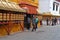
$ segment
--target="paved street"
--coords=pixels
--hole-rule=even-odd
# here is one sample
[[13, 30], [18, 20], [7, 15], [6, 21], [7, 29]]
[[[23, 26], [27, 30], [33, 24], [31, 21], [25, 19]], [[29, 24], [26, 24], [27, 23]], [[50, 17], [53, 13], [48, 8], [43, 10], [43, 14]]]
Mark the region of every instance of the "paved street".
[[60, 25], [55, 25], [57, 26], [44, 26], [39, 29], [38, 28], [36, 32], [27, 31], [29, 32], [26, 31], [26, 32], [17, 33], [12, 35], [1, 37], [0, 36], [0, 40], [60, 40]]

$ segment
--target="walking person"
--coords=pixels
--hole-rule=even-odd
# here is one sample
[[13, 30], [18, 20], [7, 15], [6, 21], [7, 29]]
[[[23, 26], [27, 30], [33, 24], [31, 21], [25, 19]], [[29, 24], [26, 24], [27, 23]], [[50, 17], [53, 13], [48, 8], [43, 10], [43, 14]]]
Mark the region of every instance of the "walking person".
[[30, 26], [31, 20], [29, 16], [27, 19], [27, 29], [30, 30]]
[[40, 20], [40, 25], [42, 25], [42, 20]]
[[37, 24], [38, 18], [33, 16], [32, 23], [33, 26], [32, 31], [34, 31], [35, 29], [35, 32], [37, 28]]
[[49, 21], [48, 17], [46, 20], [47, 25], [50, 25], [48, 23]]
[[58, 24], [57, 23], [57, 18], [55, 18], [54, 21], [54, 25]]
[[37, 28], [38, 21], [38, 17], [37, 16], [35, 20], [36, 28]]
[[52, 17], [52, 27], [54, 24], [54, 19]]

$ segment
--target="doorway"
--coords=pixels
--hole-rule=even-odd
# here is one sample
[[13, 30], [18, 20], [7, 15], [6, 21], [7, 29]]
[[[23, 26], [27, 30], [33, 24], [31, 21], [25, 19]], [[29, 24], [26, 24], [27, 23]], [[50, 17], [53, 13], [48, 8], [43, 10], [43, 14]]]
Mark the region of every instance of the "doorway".
[[[32, 16], [31, 14], [26, 14], [24, 17], [24, 28], [30, 29], [31, 25], [31, 21], [30, 23]], [[29, 18], [29, 19], [28, 20], [28, 18]]]

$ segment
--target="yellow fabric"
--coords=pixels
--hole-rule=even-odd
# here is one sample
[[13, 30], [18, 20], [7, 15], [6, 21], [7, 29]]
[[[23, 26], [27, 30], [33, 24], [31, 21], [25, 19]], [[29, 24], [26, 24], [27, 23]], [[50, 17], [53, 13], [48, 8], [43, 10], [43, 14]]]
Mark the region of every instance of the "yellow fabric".
[[2, 1], [2, 3], [0, 0], [0, 9], [5, 10], [7, 10], [19, 12], [25, 12], [27, 11], [19, 7], [19, 5], [15, 3], [11, 2], [6, 2]]
[[11, 30], [10, 34], [14, 34], [16, 32], [23, 31], [20, 24], [14, 24], [14, 25]]
[[40, 27], [40, 23], [39, 21], [37, 26], [38, 26], [39, 29]]
[[[4, 36], [8, 34], [7, 30], [8, 31], [9, 31], [10, 34], [14, 34], [14, 33], [23, 31], [22, 27], [21, 27], [20, 23], [18, 24], [10, 24], [6, 26], [5, 24], [5, 26], [1, 26], [0, 29], [0, 36]], [[10, 31], [8, 29], [9, 27]], [[22, 25], [23, 25], [23, 24], [22, 23]], [[3, 31], [3, 32], [2, 33], [2, 31]]]
[[19, 3], [24, 2], [25, 2], [31, 5], [38, 7], [38, 0], [19, 0]]
[[10, 2], [14, 2], [18, 4], [18, 0], [7, 0]]
[[43, 15], [53, 15], [49, 12], [44, 12]]
[[[0, 27], [0, 36], [4, 36], [8, 34], [7, 33], [4, 27]], [[2, 31], [3, 31], [3, 32], [2, 33]]]

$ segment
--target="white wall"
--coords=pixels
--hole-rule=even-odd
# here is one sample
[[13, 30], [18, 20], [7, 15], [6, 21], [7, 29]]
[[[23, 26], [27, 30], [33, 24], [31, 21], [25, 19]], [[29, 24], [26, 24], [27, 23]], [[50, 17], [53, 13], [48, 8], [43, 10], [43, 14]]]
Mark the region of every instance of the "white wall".
[[[53, 0], [51, 0], [50, 3], [50, 10], [51, 14], [55, 15], [59, 15], [59, 5], [58, 7], [58, 11], [54, 10], [53, 9], [53, 2], [57, 2], [58, 3], [57, 1]], [[56, 10], [56, 5], [55, 8]]]
[[[53, 2], [55, 2], [55, 0], [39, 0], [39, 9], [41, 13], [46, 12], [51, 12], [51, 14], [55, 15], [59, 15], [59, 8], [58, 6], [58, 11], [54, 10], [56, 11], [53, 11]], [[57, 3], [58, 3], [58, 2], [57, 1]]]
[[39, 8], [41, 13], [44, 12], [49, 12], [49, 8], [50, 0], [39, 0]]

